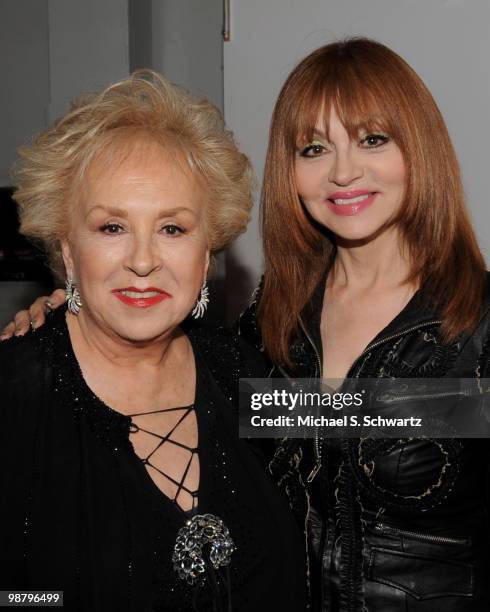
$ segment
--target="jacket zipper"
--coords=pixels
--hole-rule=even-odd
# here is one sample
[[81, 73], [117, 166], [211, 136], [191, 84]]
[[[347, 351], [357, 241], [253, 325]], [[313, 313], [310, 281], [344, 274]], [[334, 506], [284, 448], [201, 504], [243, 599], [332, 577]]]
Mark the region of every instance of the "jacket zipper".
[[372, 344], [367, 347], [356, 360], [353, 365], [350, 369], [348, 375], [356, 364], [358, 360], [373, 349], [391, 340], [396, 339], [407, 334], [419, 329], [437, 324], [441, 324], [443, 320], [434, 320], [425, 322], [424, 322], [402, 331], [383, 338]]
[[[398, 338], [419, 329], [441, 323], [441, 320], [433, 320], [416, 325], [397, 333], [385, 337], [369, 345], [359, 356], [352, 365], [347, 374], [346, 378], [349, 378], [351, 373], [361, 358], [375, 348], [387, 342]], [[314, 441], [315, 464], [307, 479], [308, 484], [312, 482], [321, 468], [322, 464], [321, 450], [319, 440], [318, 431], [316, 429]], [[301, 318], [299, 318], [299, 324], [313, 349], [317, 359], [319, 377], [322, 378], [322, 367], [318, 350], [306, 328]]]
[[387, 399], [382, 399], [383, 403], [397, 402], [402, 401], [424, 400], [428, 400], [444, 398], [460, 397], [462, 396], [466, 397], [470, 396], [470, 391], [461, 391], [446, 392], [410, 395], [402, 395], [400, 396], [396, 395]]
[[376, 523], [374, 526], [374, 530], [384, 534], [397, 536], [398, 535], [409, 537], [426, 542], [446, 544], [470, 545], [470, 538], [459, 538], [443, 536], [438, 536], [430, 534], [401, 529], [380, 523]]

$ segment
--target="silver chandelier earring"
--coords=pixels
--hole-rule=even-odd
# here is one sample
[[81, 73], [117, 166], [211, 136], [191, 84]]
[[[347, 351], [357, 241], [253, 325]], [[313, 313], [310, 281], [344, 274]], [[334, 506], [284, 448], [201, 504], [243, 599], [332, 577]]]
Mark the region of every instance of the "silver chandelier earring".
[[66, 299], [68, 310], [75, 315], [78, 315], [82, 306], [82, 302], [81, 297], [79, 291], [74, 283], [71, 278], [67, 278], [65, 287], [66, 295]]
[[199, 297], [191, 314], [193, 318], [197, 319], [201, 318], [204, 314], [209, 303], [209, 290], [206, 284], [206, 281], [204, 281], [200, 291]]

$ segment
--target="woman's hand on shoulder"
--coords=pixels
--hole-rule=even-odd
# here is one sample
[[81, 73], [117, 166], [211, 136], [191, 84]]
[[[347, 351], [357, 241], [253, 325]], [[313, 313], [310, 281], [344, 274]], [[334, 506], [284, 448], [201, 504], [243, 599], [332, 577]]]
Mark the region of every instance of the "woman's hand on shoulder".
[[44, 324], [47, 314], [51, 311], [56, 309], [65, 302], [65, 291], [62, 289], [57, 289], [49, 296], [44, 296], [40, 297], [26, 310], [22, 310], [16, 313], [14, 320], [5, 326], [0, 335], [0, 340], [10, 339], [13, 335], [18, 336], [24, 335], [30, 328], [36, 329]]

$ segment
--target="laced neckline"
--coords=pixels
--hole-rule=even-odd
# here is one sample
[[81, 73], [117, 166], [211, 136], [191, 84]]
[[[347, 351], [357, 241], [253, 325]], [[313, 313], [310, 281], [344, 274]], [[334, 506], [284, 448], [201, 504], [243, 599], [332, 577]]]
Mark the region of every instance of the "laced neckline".
[[[131, 423], [129, 427], [129, 433], [134, 435], [142, 432], [145, 434], [155, 437], [158, 441], [155, 447], [146, 456], [142, 457], [136, 455], [141, 461], [147, 470], [152, 468], [166, 479], [177, 487], [175, 494], [172, 498], [168, 494], [161, 492], [165, 495], [185, 513], [193, 513], [197, 510], [198, 489], [192, 490], [186, 485], [186, 481], [194, 456], [198, 454], [199, 446], [191, 447], [172, 437], [179, 427], [194, 410], [194, 403], [188, 406], [167, 408], [127, 415], [131, 419]], [[150, 460], [165, 443], [171, 444], [188, 452], [189, 456], [179, 482]], [[134, 420], [141, 416], [174, 412], [181, 411], [182, 414], [166, 434], [163, 435], [157, 432], [139, 426]], [[182, 490], [192, 498], [192, 507], [188, 510], [183, 509], [178, 500]]]
[[[175, 439], [178, 428], [191, 413], [196, 411], [195, 403], [187, 406], [167, 408], [129, 415], [117, 411], [106, 404], [93, 392], [86, 382], [71, 344], [65, 318], [65, 308], [53, 314], [50, 324], [51, 329], [47, 331], [42, 328], [36, 339], [39, 348], [46, 350], [48, 361], [54, 366], [56, 373], [55, 390], [64, 394], [70, 401], [74, 414], [79, 415], [84, 414], [94, 435], [118, 454], [127, 445], [132, 446], [129, 437], [140, 432], [158, 439], [156, 447], [145, 457], [140, 457], [132, 448], [134, 455], [144, 466], [154, 488], [182, 513], [191, 515], [197, 510], [198, 490], [193, 491], [185, 484], [194, 456], [198, 454], [198, 447], [192, 448]], [[190, 453], [180, 481], [173, 478], [155, 465], [151, 458], [166, 442]], [[179, 411], [183, 413], [175, 424], [164, 434], [142, 428], [134, 421], [138, 416]], [[176, 494], [172, 497], [159, 488], [150, 473], [151, 468], [177, 487]], [[192, 497], [192, 508], [186, 511], [177, 501], [183, 491]], [[196, 362], [196, 397], [198, 381], [197, 365], [198, 357], [194, 351]]]

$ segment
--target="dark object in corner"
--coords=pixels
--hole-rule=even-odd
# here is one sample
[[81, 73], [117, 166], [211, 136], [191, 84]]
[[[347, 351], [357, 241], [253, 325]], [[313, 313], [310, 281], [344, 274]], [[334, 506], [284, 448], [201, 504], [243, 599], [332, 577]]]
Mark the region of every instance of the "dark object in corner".
[[0, 281], [40, 281], [52, 286], [52, 278], [43, 253], [23, 236], [19, 232], [19, 223], [17, 214], [16, 205], [12, 198], [14, 189], [10, 187], [0, 187]]

